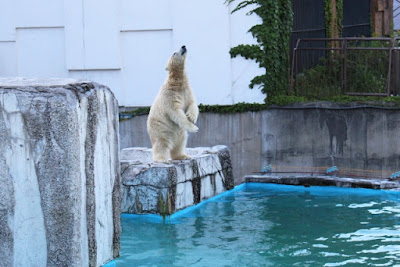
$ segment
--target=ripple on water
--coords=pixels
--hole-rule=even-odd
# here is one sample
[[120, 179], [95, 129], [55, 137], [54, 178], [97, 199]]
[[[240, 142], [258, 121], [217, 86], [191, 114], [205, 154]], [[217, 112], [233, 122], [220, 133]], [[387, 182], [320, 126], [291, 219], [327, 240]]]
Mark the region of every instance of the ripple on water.
[[339, 266], [343, 266], [349, 264], [365, 264], [366, 262], [366, 258], [362, 258], [358, 259], [351, 259], [340, 262], [331, 263], [327, 263], [322, 266], [330, 267]]
[[382, 228], [373, 228], [369, 229], [362, 229], [355, 231], [357, 232], [342, 234], [338, 234], [337, 237], [341, 239], [347, 239], [347, 242], [355, 242], [366, 241], [379, 240], [383, 242], [397, 242], [400, 237], [400, 229], [396, 228], [392, 229]]

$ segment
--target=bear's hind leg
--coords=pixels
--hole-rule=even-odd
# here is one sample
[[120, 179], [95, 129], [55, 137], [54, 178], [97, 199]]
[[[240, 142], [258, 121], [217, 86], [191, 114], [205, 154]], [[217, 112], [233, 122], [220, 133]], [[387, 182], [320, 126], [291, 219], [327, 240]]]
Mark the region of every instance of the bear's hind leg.
[[187, 135], [186, 131], [183, 131], [183, 132], [177, 135], [176, 137], [174, 146], [171, 151], [171, 158], [174, 160], [181, 160], [190, 159], [191, 157], [186, 154], [185, 155], [185, 150], [187, 139]]
[[170, 149], [168, 145], [164, 142], [163, 142], [158, 141], [153, 144], [153, 161], [156, 162], [161, 162], [165, 163], [168, 162], [168, 157], [170, 153]]

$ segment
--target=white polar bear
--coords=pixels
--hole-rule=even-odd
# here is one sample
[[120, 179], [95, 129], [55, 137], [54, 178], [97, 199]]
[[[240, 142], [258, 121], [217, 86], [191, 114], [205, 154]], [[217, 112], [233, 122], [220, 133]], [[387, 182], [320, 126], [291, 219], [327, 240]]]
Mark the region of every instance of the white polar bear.
[[169, 73], [166, 81], [161, 88], [151, 107], [147, 122], [147, 130], [152, 144], [153, 154], [153, 160], [156, 162], [168, 162], [169, 157], [174, 160], [182, 160], [191, 158], [185, 152], [187, 137], [187, 132], [197, 132], [198, 128], [195, 124], [199, 114], [198, 106], [196, 104], [195, 99], [189, 84], [185, 69], [185, 62], [187, 51], [185, 46], [182, 46], [180, 50], [174, 53], [171, 57], [167, 65], [166, 69]]

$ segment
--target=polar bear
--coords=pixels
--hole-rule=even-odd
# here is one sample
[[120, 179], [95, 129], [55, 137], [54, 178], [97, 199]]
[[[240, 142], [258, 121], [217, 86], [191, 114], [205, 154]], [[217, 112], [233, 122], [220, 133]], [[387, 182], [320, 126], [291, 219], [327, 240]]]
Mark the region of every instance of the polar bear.
[[182, 160], [191, 158], [185, 152], [187, 137], [187, 132], [197, 132], [198, 128], [195, 124], [199, 114], [199, 110], [192, 91], [189, 85], [185, 69], [185, 61], [187, 53], [186, 47], [182, 46], [179, 51], [173, 53], [167, 65], [166, 69], [168, 72], [168, 78], [162, 86], [151, 107], [147, 122], [147, 129], [152, 145], [154, 162], [168, 162], [169, 158], [173, 160]]

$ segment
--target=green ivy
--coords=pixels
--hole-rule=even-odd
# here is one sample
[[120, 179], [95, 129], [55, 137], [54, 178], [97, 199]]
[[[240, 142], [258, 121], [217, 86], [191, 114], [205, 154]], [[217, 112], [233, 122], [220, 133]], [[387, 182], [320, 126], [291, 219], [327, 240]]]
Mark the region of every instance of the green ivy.
[[328, 98], [326, 100], [331, 102], [338, 103], [352, 103], [367, 104], [372, 106], [383, 107], [388, 107], [392, 106], [396, 107], [400, 107], [400, 97], [398, 96], [379, 97], [371, 96], [360, 96], [342, 95], [338, 95], [340, 96], [336, 96]]
[[150, 107], [141, 107], [131, 111], [127, 111], [121, 112], [119, 117], [119, 121], [123, 121], [137, 116], [144, 115], [145, 115], [149, 114], [150, 110]]
[[265, 110], [268, 106], [266, 104], [252, 103], [246, 103], [242, 102], [234, 105], [206, 105], [200, 104], [199, 106], [199, 110], [202, 114], [207, 112], [212, 113], [240, 113], [250, 111], [256, 112], [255, 111]]
[[[395, 107], [400, 108], [400, 97], [398, 96], [385, 97], [363, 96], [359, 96], [341, 95], [322, 98], [318, 98], [290, 95], [274, 95], [267, 99], [266, 104], [254, 103], [245, 103], [243, 102], [232, 105], [208, 105], [200, 104], [199, 109], [201, 113], [214, 113], [227, 114], [249, 112], [255, 112], [269, 109], [273, 106], [286, 106], [298, 103], [307, 103], [317, 101], [324, 101], [336, 103], [356, 103], [380, 107]], [[141, 112], [121, 112], [120, 115], [130, 114], [132, 118], [139, 116], [148, 114], [150, 107], [143, 108], [140, 108]]]
[[[332, 35], [331, 30], [331, 26], [333, 17], [332, 12], [333, 12], [332, 1], [330, 0], [326, 0], [324, 1], [325, 7], [324, 5], [325, 13], [325, 17], [326, 37], [330, 39]], [[341, 37], [342, 29], [343, 9], [343, 0], [336, 0], [336, 7], [335, 5], [336, 11], [336, 20], [337, 21], [333, 22], [338, 33], [338, 37]]]
[[296, 103], [302, 103], [312, 101], [315, 99], [309, 99], [303, 96], [289, 95], [274, 95], [269, 98], [268, 98], [266, 103], [267, 103], [268, 106], [274, 105], [281, 106], [285, 106], [290, 105]]
[[[265, 69], [265, 74], [254, 77], [251, 81], [249, 87], [252, 88], [259, 86], [262, 92], [269, 97], [278, 94], [282, 94], [287, 92], [289, 88], [289, 70], [290, 66], [289, 53], [289, 44], [293, 21], [293, 14], [291, 6], [291, 0], [250, 0], [240, 2], [232, 12], [233, 13], [248, 6], [254, 6], [254, 8], [246, 14], [250, 15], [254, 13], [262, 19], [262, 23], [252, 27], [248, 30], [256, 40], [258, 44], [254, 45], [238, 45], [230, 50], [231, 57], [241, 56], [247, 59], [255, 60], [261, 68]], [[229, 4], [236, 0], [225, 0]]]
[[343, 26], [342, 28], [343, 14], [343, 0], [336, 0], [337, 17], [336, 24], [338, 29], [339, 35], [340, 38], [342, 36], [342, 32]]

